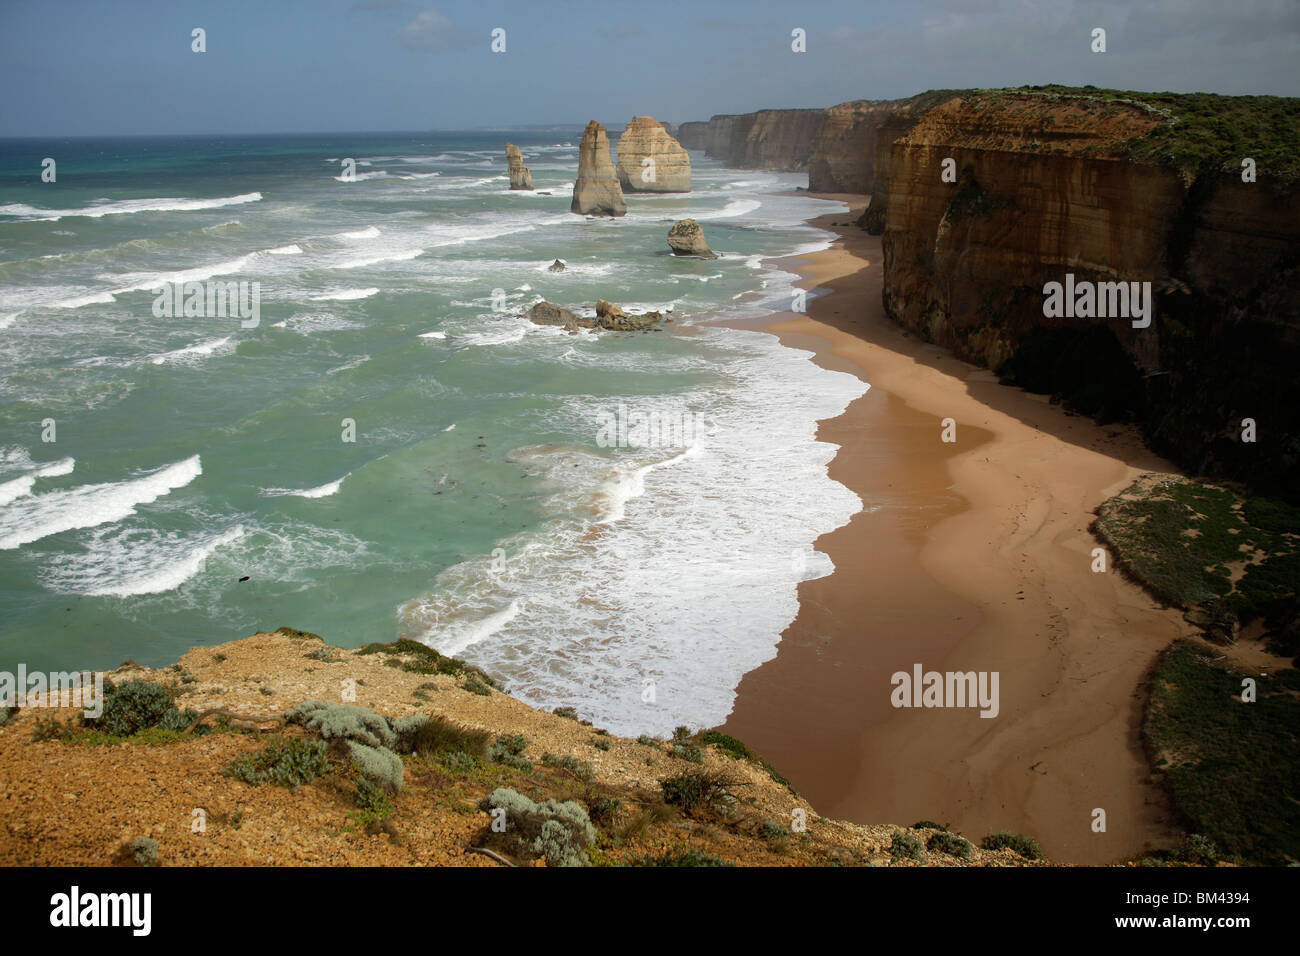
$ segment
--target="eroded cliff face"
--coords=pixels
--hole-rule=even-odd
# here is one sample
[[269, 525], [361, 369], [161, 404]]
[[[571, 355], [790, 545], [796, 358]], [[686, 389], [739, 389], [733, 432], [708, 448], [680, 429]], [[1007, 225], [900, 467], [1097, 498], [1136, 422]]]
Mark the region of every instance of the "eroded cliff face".
[[[888, 160], [875, 168], [874, 213], [883, 223], [884, 304], [891, 316], [909, 329], [1039, 391], [1061, 392], [1094, 414], [1140, 419], [1154, 448], [1195, 471], [1237, 478], [1273, 492], [1282, 491], [1300, 463], [1300, 404], [1294, 368], [1300, 357], [1300, 191], [1241, 181], [1234, 173], [1195, 173], [1126, 159], [1120, 144], [1166, 121], [1136, 104], [1072, 102], [1029, 95], [957, 95], [917, 116], [900, 109], [876, 130], [878, 159], [891, 128], [911, 126], [888, 146]], [[1078, 282], [1150, 282], [1154, 299], [1151, 325], [1134, 329], [1132, 317], [1052, 318], [1044, 315], [1044, 283], [1064, 281], [1068, 272]], [[1246, 417], [1271, 436], [1241, 441]], [[957, 182], [942, 181], [946, 158], [957, 172]]]
[[764, 110], [753, 113], [733, 115], [715, 115], [708, 122], [684, 122], [678, 129], [678, 141], [688, 149], [703, 149], [708, 157], [721, 160], [727, 166], [782, 171], [797, 171], [806, 168], [814, 139], [820, 130], [827, 111], [820, 109], [793, 109], [789, 110]]
[[852, 101], [834, 106], [826, 110], [823, 124], [811, 144], [808, 164], [809, 190], [816, 192], [836, 192], [867, 193], [872, 189], [878, 136], [882, 123], [893, 114], [894, 104], [889, 102]]

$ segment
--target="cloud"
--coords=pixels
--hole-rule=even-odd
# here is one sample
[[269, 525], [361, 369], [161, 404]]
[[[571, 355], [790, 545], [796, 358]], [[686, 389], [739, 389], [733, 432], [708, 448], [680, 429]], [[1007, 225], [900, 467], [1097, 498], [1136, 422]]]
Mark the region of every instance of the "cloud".
[[450, 19], [435, 9], [428, 9], [419, 13], [398, 32], [398, 42], [411, 49], [426, 52], [439, 53], [468, 46], [468, 40], [463, 31], [456, 28]]

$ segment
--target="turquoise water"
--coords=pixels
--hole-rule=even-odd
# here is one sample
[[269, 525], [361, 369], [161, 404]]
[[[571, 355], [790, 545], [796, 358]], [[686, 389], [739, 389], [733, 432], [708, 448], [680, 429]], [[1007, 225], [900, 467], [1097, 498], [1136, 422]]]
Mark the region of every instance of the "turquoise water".
[[[831, 570], [813, 539], [848, 520], [862, 502], [824, 474], [835, 448], [815, 441], [815, 420], [840, 412], [865, 386], [761, 335], [702, 323], [789, 308], [792, 277], [762, 259], [826, 245], [804, 218], [844, 207], [790, 193], [803, 176], [720, 169], [697, 154], [691, 195], [629, 197], [627, 218], [601, 221], [569, 214], [578, 131], [0, 142], [0, 668], [56, 669], [170, 662], [187, 648], [291, 624], [344, 646], [409, 636], [488, 667], [518, 696], [544, 706], [570, 705], [614, 730], [642, 732], [721, 722], [741, 676], [773, 655], [780, 632], [796, 614], [796, 583]], [[164, 282], [214, 280], [260, 283], [260, 321], [246, 329], [237, 317], [155, 317], [153, 289]], [[590, 314], [598, 297], [634, 310], [671, 308], [674, 320], [662, 333], [569, 335], [521, 317], [539, 297]], [[608, 448], [600, 430], [620, 408], [701, 424], [692, 435]], [[671, 221], [697, 217], [720, 260], [683, 260], [665, 254]], [[520, 145], [538, 192], [508, 191], [503, 146]], [[43, 157], [57, 159], [57, 183], [39, 181]], [[343, 158], [356, 159], [357, 181], [340, 182]]]

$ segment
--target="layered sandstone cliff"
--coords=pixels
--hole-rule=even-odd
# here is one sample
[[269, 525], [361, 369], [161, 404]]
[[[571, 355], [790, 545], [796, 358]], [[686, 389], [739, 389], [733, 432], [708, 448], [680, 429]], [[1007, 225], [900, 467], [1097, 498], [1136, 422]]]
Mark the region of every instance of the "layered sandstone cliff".
[[[1192, 470], [1237, 478], [1283, 494], [1300, 462], [1300, 411], [1294, 369], [1300, 356], [1300, 191], [1292, 185], [1242, 182], [1235, 157], [1199, 170], [1134, 159], [1131, 143], [1147, 140], [1172, 116], [1132, 100], [1001, 92], [952, 95], [921, 113], [899, 106], [876, 131], [872, 231], [883, 227], [884, 303], [891, 316], [908, 328], [1034, 390], [1060, 393], [1091, 414], [1142, 421], [1152, 446]], [[1139, 315], [1057, 318], [1044, 315], [1044, 284], [1067, 280], [1079, 283], [1151, 283], [1154, 313], [1147, 328]], [[1242, 441], [1245, 418], [1272, 432], [1269, 441]], [[944, 182], [945, 161], [957, 181]], [[904, 129], [887, 147], [881, 141]]]
[[689, 192], [691, 185], [691, 170], [689, 154], [667, 131], [664, 126], [647, 115], [631, 121], [620, 136], [617, 148], [618, 155], [617, 176], [622, 188], [628, 191], [655, 192]]
[[807, 167], [812, 143], [820, 130], [827, 111], [820, 109], [791, 109], [787, 110], [764, 110], [752, 113], [732, 115], [715, 115], [709, 121], [682, 123], [678, 130], [680, 144], [691, 149], [703, 149], [708, 157], [718, 159], [728, 166], [783, 171], [798, 171]]
[[570, 210], [577, 214], [592, 215], [623, 216], [626, 212], [626, 204], [610, 155], [608, 138], [604, 126], [593, 120], [586, 127], [579, 149], [579, 169]]
[[508, 143], [506, 147], [506, 155], [508, 164], [509, 188], [513, 190], [530, 190], [534, 189], [530, 170], [524, 165], [521, 152], [514, 144]]

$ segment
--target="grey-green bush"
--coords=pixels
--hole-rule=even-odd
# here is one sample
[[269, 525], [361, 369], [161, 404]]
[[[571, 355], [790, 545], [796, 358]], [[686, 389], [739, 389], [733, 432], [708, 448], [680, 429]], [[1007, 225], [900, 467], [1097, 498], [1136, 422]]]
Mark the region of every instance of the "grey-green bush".
[[308, 700], [296, 706], [286, 715], [289, 722], [303, 725], [325, 739], [340, 739], [355, 742], [372, 748], [381, 747], [391, 748], [396, 744], [397, 736], [386, 719], [361, 706], [340, 704], [315, 700]]
[[148, 866], [153, 865], [157, 862], [159, 853], [159, 846], [156, 840], [148, 837], [137, 837], [128, 844], [127, 848], [136, 864], [142, 866]]
[[119, 736], [130, 736], [141, 730], [156, 726], [174, 709], [172, 690], [155, 683], [132, 679], [116, 685], [107, 680], [104, 685], [102, 714], [96, 718], [84, 718], [86, 725]]
[[903, 831], [895, 831], [889, 850], [891, 856], [895, 859], [923, 859], [924, 846], [919, 838]]
[[385, 747], [375, 747], [348, 739], [347, 744], [352, 759], [362, 774], [373, 781], [383, 785], [391, 791], [399, 791], [404, 781], [404, 766], [400, 756]]
[[484, 810], [505, 810], [507, 839], [519, 849], [534, 856], [544, 856], [549, 866], [589, 866], [586, 850], [596, 839], [597, 833], [585, 809], [578, 802], [549, 800], [538, 803], [510, 788], [497, 788], [482, 803]]

